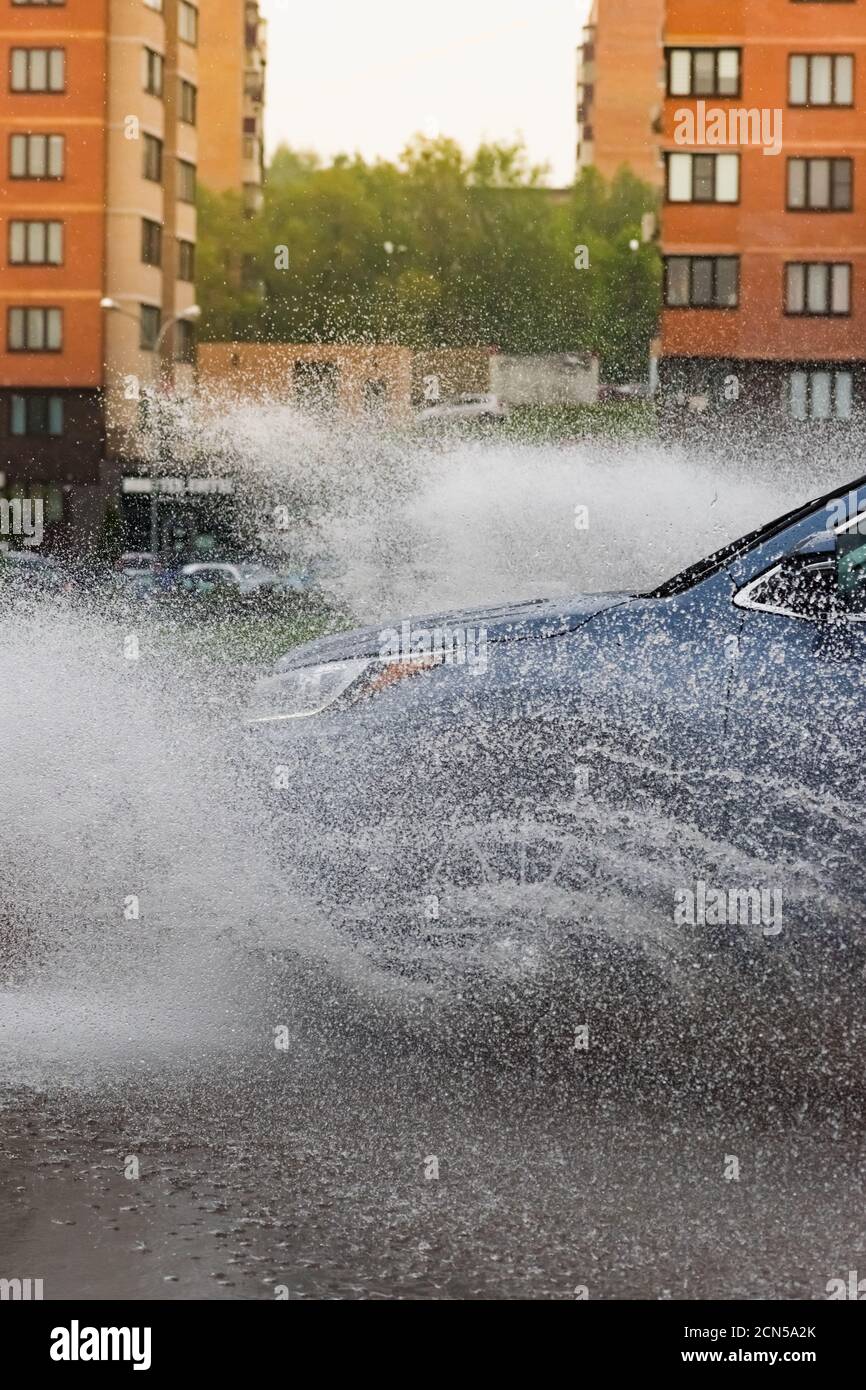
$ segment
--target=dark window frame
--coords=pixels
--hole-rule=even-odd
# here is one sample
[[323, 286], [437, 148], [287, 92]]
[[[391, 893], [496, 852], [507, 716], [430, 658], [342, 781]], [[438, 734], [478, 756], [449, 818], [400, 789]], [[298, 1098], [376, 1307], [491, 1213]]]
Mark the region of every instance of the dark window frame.
[[[663, 258], [663, 307], [665, 311], [679, 311], [708, 310], [714, 312], [737, 312], [740, 307], [740, 280], [741, 256], [718, 253], [710, 255], [668, 255]], [[673, 304], [668, 302], [669, 282], [669, 263], [675, 260], [689, 262], [689, 288], [687, 304]], [[717, 302], [719, 267], [720, 261], [734, 261], [736, 268], [736, 303], [732, 305]], [[694, 264], [698, 261], [708, 261], [712, 263], [712, 285], [713, 303], [697, 303], [694, 298]]]
[[[849, 423], [857, 415], [857, 378], [852, 364], [813, 364], [805, 363], [789, 364], [786, 380], [786, 392], [787, 418], [796, 424], [808, 425], [816, 421], [820, 424]], [[830, 378], [830, 393], [831, 413], [829, 417], [814, 416], [811, 412], [813, 384], [813, 376], [819, 373], [826, 373]], [[792, 377], [796, 371], [806, 376], [806, 414], [804, 419], [798, 419], [791, 410]], [[851, 413], [849, 418], [836, 414], [837, 396], [837, 377], [844, 374], [851, 378]]]
[[[850, 318], [853, 312], [854, 270], [852, 261], [784, 261], [782, 268], [782, 297], [784, 317], [788, 318], [831, 319], [835, 320]], [[810, 266], [827, 266], [828, 306], [832, 301], [832, 268], [839, 266], [846, 266], [848, 270], [848, 309], [843, 311], [835, 311], [830, 308], [821, 311], [809, 310], [806, 306], [801, 310], [793, 310], [788, 307], [788, 272], [790, 267], [799, 266], [804, 269], [804, 307], [808, 297], [808, 270]]]
[[[158, 269], [162, 267], [163, 229], [160, 223], [151, 218], [141, 217], [141, 258], [142, 264]], [[155, 260], [149, 253], [155, 247]]]
[[[11, 354], [35, 354], [60, 355], [64, 350], [65, 327], [63, 306], [57, 305], [23, 305], [11, 304], [7, 306], [6, 327], [6, 351]], [[60, 344], [56, 347], [33, 347], [25, 343], [22, 347], [13, 347], [11, 341], [11, 315], [16, 312], [23, 312], [25, 316], [25, 326], [27, 321], [26, 317], [30, 310], [38, 310], [46, 314], [46, 328], [48, 313], [54, 311], [60, 314]]]
[[[177, 200], [186, 204], [195, 204], [197, 197], [197, 166], [193, 161], [177, 156], [177, 171], [176, 194]], [[188, 197], [188, 192], [184, 187], [184, 180], [187, 176], [192, 178], [192, 187]]]
[[[743, 49], [741, 45], [732, 44], [686, 45], [671, 44], [664, 47], [665, 77], [665, 97], [670, 100], [695, 100], [709, 97], [723, 101], [741, 99], [743, 86]], [[690, 89], [688, 93], [671, 93], [671, 55], [675, 52], [687, 52], [690, 56]], [[695, 87], [695, 54], [709, 52], [715, 54], [714, 75], [714, 89], [710, 92], [696, 92]], [[738, 58], [737, 88], [735, 93], [719, 92], [719, 55], [723, 52], [737, 52]]]
[[183, 77], [179, 77], [178, 117], [180, 122], [193, 127], [197, 127], [198, 104], [197, 106], [198, 89], [196, 85]]
[[[164, 171], [164, 141], [159, 137], [147, 132], [143, 132], [142, 151], [142, 177], [149, 182], [162, 184]], [[156, 163], [158, 167], [158, 173], [155, 177], [147, 172], [149, 155], [150, 150], [156, 150]]]
[[[724, 150], [711, 153], [703, 150], [682, 149], [664, 151], [665, 161], [664, 206], [708, 206], [735, 207], [740, 205], [742, 197], [742, 157], [738, 151]], [[688, 155], [691, 159], [691, 198], [687, 200], [672, 200], [669, 196], [670, 175], [669, 170], [669, 159], [670, 155]], [[721, 157], [731, 157], [737, 160], [737, 198], [733, 200], [721, 200], [717, 198], [718, 180], [718, 165], [716, 161]], [[695, 175], [695, 162], [696, 158], [705, 158], [713, 160], [713, 198], [698, 198], [694, 197]]]
[[[184, 238], [178, 237], [177, 279], [185, 283], [193, 283], [195, 279], [195, 257], [196, 243]], [[189, 265], [184, 264], [188, 259]], [[184, 273], [188, 268], [189, 274]]]
[[[178, 8], [178, 38], [180, 42], [184, 42], [193, 47], [198, 47], [199, 42], [200, 24], [200, 16], [198, 6], [189, 2], [191, 0], [180, 0]], [[181, 32], [181, 24], [180, 15], [183, 10], [190, 11], [194, 14], [193, 27], [193, 36], [191, 39]]]
[[[7, 245], [7, 262], [9, 266], [18, 269], [32, 267], [46, 268], [62, 268], [66, 263], [66, 246], [65, 223], [63, 219], [55, 217], [44, 218], [40, 217], [33, 218], [16, 216], [8, 218]], [[13, 260], [12, 253], [12, 246], [13, 226], [21, 224], [27, 225], [37, 223], [46, 228], [45, 235], [46, 250], [48, 243], [48, 228], [53, 225], [59, 226], [61, 230], [61, 256], [59, 260], [44, 259], [40, 260]]]
[[[7, 421], [7, 437], [16, 439], [37, 438], [61, 438], [66, 432], [66, 416], [64, 396], [56, 392], [16, 390], [8, 394]], [[33, 429], [30, 415], [35, 401], [44, 401], [46, 429]], [[14, 404], [16, 400], [24, 401], [25, 427], [23, 431], [13, 431], [13, 418]], [[51, 401], [59, 403], [61, 418], [61, 427], [58, 431], [50, 429]]]
[[[853, 110], [855, 105], [857, 70], [856, 55], [852, 53], [804, 52], [799, 50], [788, 53], [787, 92], [787, 104], [789, 108], [800, 110]], [[791, 100], [791, 65], [794, 58], [805, 58], [809, 64], [807, 72], [807, 87], [810, 91], [812, 86], [811, 61], [817, 58], [830, 58], [832, 62], [832, 100], [827, 103], [814, 103], [810, 101], [808, 93], [805, 101], [800, 102]], [[839, 102], [834, 99], [837, 81], [836, 60], [841, 58], [849, 58], [852, 65], [852, 98], [850, 102]]]
[[194, 364], [196, 355], [196, 347], [195, 326], [191, 321], [180, 319], [174, 325], [173, 359], [177, 364], [190, 365]]
[[[21, 182], [27, 181], [46, 182], [59, 182], [64, 180], [66, 176], [66, 135], [58, 132], [20, 131], [10, 131], [8, 145], [8, 176], [10, 181]], [[30, 171], [31, 140], [41, 138], [47, 142], [53, 139], [60, 139], [63, 143], [62, 174], [35, 174]], [[27, 171], [23, 174], [16, 174], [12, 173], [13, 163], [13, 142], [16, 138], [26, 140], [27, 160]], [[48, 163], [48, 146], [46, 142], [46, 163]]]
[[[143, 50], [145, 61], [143, 89], [144, 93], [160, 100], [164, 100], [165, 78], [165, 55], [145, 44]], [[153, 85], [156, 72], [159, 76], [158, 88]]]
[[[786, 160], [786, 211], [794, 213], [841, 213], [854, 211], [854, 159], [850, 156], [788, 156]], [[814, 163], [826, 160], [830, 165], [830, 204], [825, 207], [814, 205], [809, 201], [810, 193], [811, 173], [810, 166]], [[806, 164], [806, 202], [801, 206], [792, 205], [790, 201], [790, 173], [791, 165], [797, 161]], [[835, 183], [834, 178], [834, 165], [849, 165], [850, 175], [848, 182], [849, 200], [847, 206], [834, 206], [833, 201]]]
[[[141, 302], [139, 324], [140, 328], [139, 339], [139, 350], [151, 352], [156, 350], [158, 337], [161, 330], [161, 312], [159, 306], [148, 304]], [[153, 315], [155, 315], [156, 331], [152, 334], [145, 332], [145, 324], [154, 322]]]
[[[68, 69], [66, 47], [57, 45], [44, 46], [40, 44], [24, 45], [16, 44], [9, 48], [9, 67], [8, 90], [12, 96], [61, 96], [66, 94], [68, 89], [67, 83]], [[24, 87], [13, 86], [14, 55], [19, 52], [24, 52], [30, 55], [36, 52], [42, 52], [48, 55], [59, 51], [63, 56], [63, 84], [59, 87], [34, 87], [30, 85], [30, 63], [28, 55], [28, 85]], [[46, 72], [51, 63], [46, 58]]]

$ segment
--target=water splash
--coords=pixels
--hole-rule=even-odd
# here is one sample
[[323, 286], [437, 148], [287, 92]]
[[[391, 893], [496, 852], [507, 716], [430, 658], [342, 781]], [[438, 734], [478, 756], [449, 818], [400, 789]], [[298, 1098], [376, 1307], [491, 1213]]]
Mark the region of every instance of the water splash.
[[[264, 804], [251, 796], [236, 727], [237, 699], [218, 706], [207, 719], [210, 674], [162, 650], [154, 632], [142, 628], [139, 660], [126, 660], [122, 628], [84, 607], [55, 605], [7, 613], [0, 679], [0, 735], [6, 755], [0, 885], [4, 987], [0, 1004], [5, 1069], [18, 1079], [43, 1075], [45, 1067], [79, 1067], [84, 1059], [126, 1057], [224, 1045], [236, 1030], [265, 1027], [242, 1016], [258, 1007], [243, 983], [247, 948], [288, 949], [327, 977], [336, 973], [372, 990], [362, 955], [347, 948], [315, 893], [302, 892], [272, 857]], [[468, 442], [433, 445], [303, 419], [286, 407], [219, 410], [206, 421], [199, 443], [215, 457], [230, 457], [243, 478], [244, 505], [261, 517], [280, 501], [290, 503], [298, 522], [289, 544], [331, 560], [335, 589], [358, 619], [534, 594], [646, 587], [820, 488], [801, 465], [763, 477], [653, 445], [614, 447], [584, 443], [549, 446]], [[609, 898], [595, 910], [615, 923], [634, 908]], [[536, 920], [560, 911], [550, 893], [533, 901]], [[662, 853], [634, 828], [636, 856]], [[576, 508], [587, 508], [585, 528], [575, 524]]]

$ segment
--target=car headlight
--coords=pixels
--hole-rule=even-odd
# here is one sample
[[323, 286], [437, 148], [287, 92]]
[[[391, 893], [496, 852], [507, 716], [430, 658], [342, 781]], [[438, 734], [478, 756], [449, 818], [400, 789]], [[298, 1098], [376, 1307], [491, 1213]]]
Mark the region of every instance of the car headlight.
[[269, 723], [316, 715], [338, 702], [360, 678], [371, 663], [369, 657], [328, 663], [313, 667], [278, 674], [260, 681], [255, 689], [248, 721], [252, 723]]
[[341, 704], [348, 705], [366, 696], [370, 696], [410, 676], [429, 670], [442, 663], [441, 657], [428, 655], [402, 660], [390, 658], [368, 657], [327, 663], [314, 667], [278, 674], [260, 681], [255, 688], [247, 722], [253, 724], [269, 724], [316, 715]]

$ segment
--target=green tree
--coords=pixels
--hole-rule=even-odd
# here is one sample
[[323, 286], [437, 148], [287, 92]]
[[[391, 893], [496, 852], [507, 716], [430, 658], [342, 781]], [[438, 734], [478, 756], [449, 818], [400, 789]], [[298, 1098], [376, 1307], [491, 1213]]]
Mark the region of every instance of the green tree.
[[[470, 157], [451, 139], [416, 136], [395, 162], [340, 155], [325, 166], [312, 154], [278, 148], [268, 170], [262, 214], [246, 219], [237, 197], [202, 192], [200, 207], [199, 292], [204, 311], [203, 337], [285, 341], [391, 341], [417, 347], [487, 345], [511, 352], [549, 352], [595, 348], [603, 355], [605, 376], [615, 380], [643, 371], [658, 308], [659, 260], [652, 244], [630, 251], [629, 242], [639, 235], [641, 215], [655, 207], [655, 192], [623, 169], [610, 184], [588, 169], [565, 200], [544, 186], [545, 169], [530, 165], [523, 145], [485, 143]], [[588, 247], [589, 269], [575, 269], [575, 246]]]

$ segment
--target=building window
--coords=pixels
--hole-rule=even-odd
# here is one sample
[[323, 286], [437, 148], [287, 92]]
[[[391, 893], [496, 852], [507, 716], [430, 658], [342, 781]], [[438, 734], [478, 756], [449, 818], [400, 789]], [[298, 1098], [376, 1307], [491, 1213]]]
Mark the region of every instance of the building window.
[[177, 196], [178, 200], [190, 203], [194, 203], [196, 199], [196, 166], [187, 160], [179, 159], [177, 163], [178, 170], [177, 185]]
[[63, 92], [65, 88], [65, 50], [61, 48], [12, 48], [10, 58], [10, 84], [12, 92]]
[[186, 240], [178, 239], [178, 260], [177, 279], [184, 281], [193, 282], [195, 277], [195, 244]]
[[63, 311], [59, 308], [10, 307], [8, 311], [7, 328], [8, 352], [60, 352], [63, 345]]
[[666, 49], [667, 81], [667, 96], [702, 96], [735, 97], [740, 96], [740, 74], [741, 52], [736, 48], [701, 49], [683, 48]]
[[13, 5], [20, 6], [51, 5], [49, 6], [61, 6], [66, 4], [66, 0], [12, 0]]
[[262, 188], [260, 183], [245, 182], [242, 191], [244, 216], [252, 217], [258, 214], [262, 209], [264, 197]]
[[63, 261], [63, 223], [59, 221], [26, 221], [12, 220], [9, 224], [9, 263], [13, 265], [61, 265]]
[[174, 355], [176, 361], [185, 364], [193, 363], [195, 359], [195, 335], [193, 323], [185, 320], [180, 320], [175, 324]]
[[64, 402], [61, 396], [31, 393], [10, 395], [9, 433], [14, 436], [43, 435], [62, 436], [64, 425]]
[[65, 156], [65, 137], [61, 135], [27, 134], [13, 134], [10, 138], [10, 177], [14, 179], [59, 179], [64, 176]]
[[194, 126], [197, 118], [197, 90], [195, 86], [184, 79], [180, 79], [180, 91], [179, 116], [181, 121]]
[[162, 182], [163, 152], [163, 142], [150, 134], [143, 134], [143, 177], [148, 180], [160, 183]]
[[785, 313], [789, 315], [822, 316], [848, 315], [850, 311], [851, 277], [851, 263], [808, 262], [793, 262], [785, 265]]
[[851, 211], [852, 207], [853, 160], [849, 158], [797, 158], [788, 158], [787, 167], [787, 210]]
[[149, 48], [144, 48], [143, 53], [143, 87], [145, 92], [159, 98], [163, 96], [164, 76], [164, 60], [162, 55]]
[[198, 12], [195, 6], [191, 4], [186, 0], [180, 0], [178, 15], [178, 34], [180, 39], [192, 45], [196, 45], [198, 40]]
[[144, 264], [157, 267], [161, 266], [162, 260], [162, 228], [159, 223], [145, 218], [142, 222], [142, 242], [141, 259]]
[[739, 198], [739, 154], [699, 154], [670, 152], [666, 156], [666, 194], [668, 202], [712, 202], [737, 203]]
[[156, 347], [157, 341], [160, 331], [160, 321], [161, 317], [159, 308], [151, 305], [142, 304], [140, 308], [140, 349], [147, 351], [153, 351]]
[[789, 105], [794, 106], [853, 106], [854, 58], [850, 55], [812, 54], [794, 54], [789, 57]]
[[853, 374], [846, 370], [826, 370], [792, 371], [788, 379], [787, 401], [789, 415], [796, 420], [847, 420], [851, 418], [853, 403]]
[[666, 307], [711, 308], [731, 309], [739, 306], [739, 258], [732, 256], [668, 256], [664, 262], [664, 300]]

